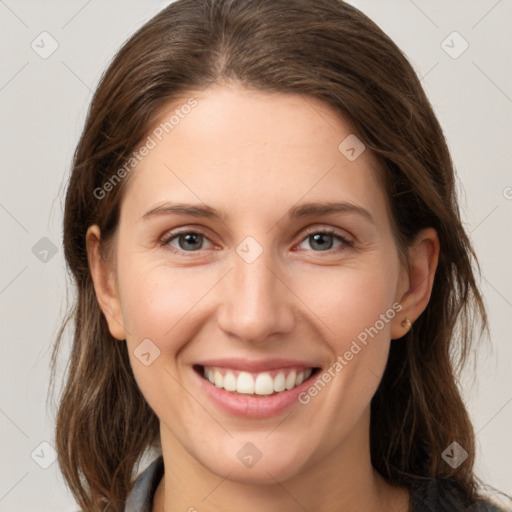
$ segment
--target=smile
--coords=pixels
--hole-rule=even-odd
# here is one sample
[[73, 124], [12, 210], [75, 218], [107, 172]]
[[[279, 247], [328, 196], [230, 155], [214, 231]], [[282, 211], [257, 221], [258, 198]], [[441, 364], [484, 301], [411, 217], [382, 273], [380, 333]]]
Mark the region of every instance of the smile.
[[[303, 361], [288, 359], [249, 360], [242, 358], [231, 357], [202, 361], [192, 365], [194, 379], [200, 391], [208, 401], [225, 414], [250, 419], [275, 417], [285, 413], [295, 407], [305, 407], [298, 400], [299, 394], [309, 387], [321, 372], [321, 367], [309, 365]], [[310, 407], [298, 410], [311, 411]]]
[[248, 395], [271, 396], [295, 388], [311, 377], [317, 368], [285, 368], [276, 370], [261, 372], [249, 372], [223, 368], [202, 366], [201, 368], [203, 377], [218, 388], [231, 392]]

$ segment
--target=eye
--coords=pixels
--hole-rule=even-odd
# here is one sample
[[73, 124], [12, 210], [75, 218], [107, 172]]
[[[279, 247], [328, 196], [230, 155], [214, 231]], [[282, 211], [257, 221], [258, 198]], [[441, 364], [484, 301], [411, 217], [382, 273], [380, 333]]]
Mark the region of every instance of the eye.
[[204, 242], [207, 241], [211, 244], [207, 238], [203, 233], [195, 231], [182, 231], [184, 232], [171, 233], [162, 240], [162, 245], [170, 246], [174, 250], [188, 252], [196, 252], [202, 249], [209, 248], [203, 246]]
[[318, 230], [316, 231], [312, 231], [304, 238], [299, 247], [306, 242], [309, 243], [310, 247], [316, 252], [324, 252], [339, 249], [344, 250], [344, 249], [353, 245], [347, 238], [339, 234], [333, 230]]
[[[341, 251], [353, 246], [352, 241], [333, 230], [325, 229], [323, 230], [318, 229], [311, 230], [298, 246], [299, 249], [312, 250], [315, 252], [332, 252]], [[170, 248], [173, 252], [182, 253], [192, 253], [207, 249], [213, 246], [205, 234], [199, 231], [192, 231], [173, 232], [169, 233], [162, 238], [161, 245]], [[301, 247], [304, 243], [308, 243], [311, 248]]]

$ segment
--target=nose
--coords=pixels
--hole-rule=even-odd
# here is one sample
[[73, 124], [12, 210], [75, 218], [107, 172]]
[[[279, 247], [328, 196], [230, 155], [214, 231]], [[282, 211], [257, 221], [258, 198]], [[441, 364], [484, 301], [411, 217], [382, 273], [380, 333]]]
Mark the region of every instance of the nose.
[[263, 251], [255, 261], [249, 263], [237, 254], [233, 255], [233, 268], [224, 281], [217, 320], [220, 328], [233, 338], [246, 341], [255, 344], [263, 344], [271, 340], [275, 340], [277, 336], [290, 332], [293, 328], [295, 319], [293, 305], [293, 294], [272, 260], [271, 251]]

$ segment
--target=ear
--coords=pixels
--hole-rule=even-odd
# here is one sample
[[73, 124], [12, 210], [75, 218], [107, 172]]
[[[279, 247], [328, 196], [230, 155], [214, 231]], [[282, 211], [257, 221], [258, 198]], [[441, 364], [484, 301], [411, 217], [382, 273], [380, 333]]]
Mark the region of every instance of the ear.
[[405, 319], [409, 319], [412, 325], [426, 308], [430, 298], [439, 257], [440, 245], [436, 230], [432, 228], [426, 228], [419, 232], [412, 246], [408, 247], [408, 268], [404, 268], [400, 280], [397, 299], [403, 308], [393, 321], [391, 328], [391, 339], [397, 339], [405, 335], [411, 327], [402, 325]]
[[114, 271], [102, 254], [101, 249], [101, 235], [99, 227], [96, 224], [88, 228], [86, 235], [86, 244], [90, 270], [98, 302], [107, 321], [109, 330], [113, 337], [119, 340], [126, 340], [126, 334], [123, 322], [122, 313], [117, 288]]

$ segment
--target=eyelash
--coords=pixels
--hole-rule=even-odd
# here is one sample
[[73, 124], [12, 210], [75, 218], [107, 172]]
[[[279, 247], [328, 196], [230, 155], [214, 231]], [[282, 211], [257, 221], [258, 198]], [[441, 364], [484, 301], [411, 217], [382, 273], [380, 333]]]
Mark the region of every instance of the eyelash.
[[[354, 242], [341, 235], [336, 230], [329, 228], [325, 229], [311, 228], [306, 231], [305, 235], [301, 240], [299, 245], [313, 235], [316, 234], [330, 235], [342, 243], [340, 247], [323, 251], [312, 251], [319, 254], [331, 255], [334, 253], [341, 252], [354, 247]], [[200, 252], [202, 250], [192, 251], [186, 251], [172, 247], [170, 244], [171, 241], [177, 238], [181, 235], [192, 234], [200, 235], [211, 242], [206, 234], [199, 229], [195, 230], [185, 230], [167, 233], [160, 241], [160, 245], [169, 249], [174, 253], [191, 257]]]

